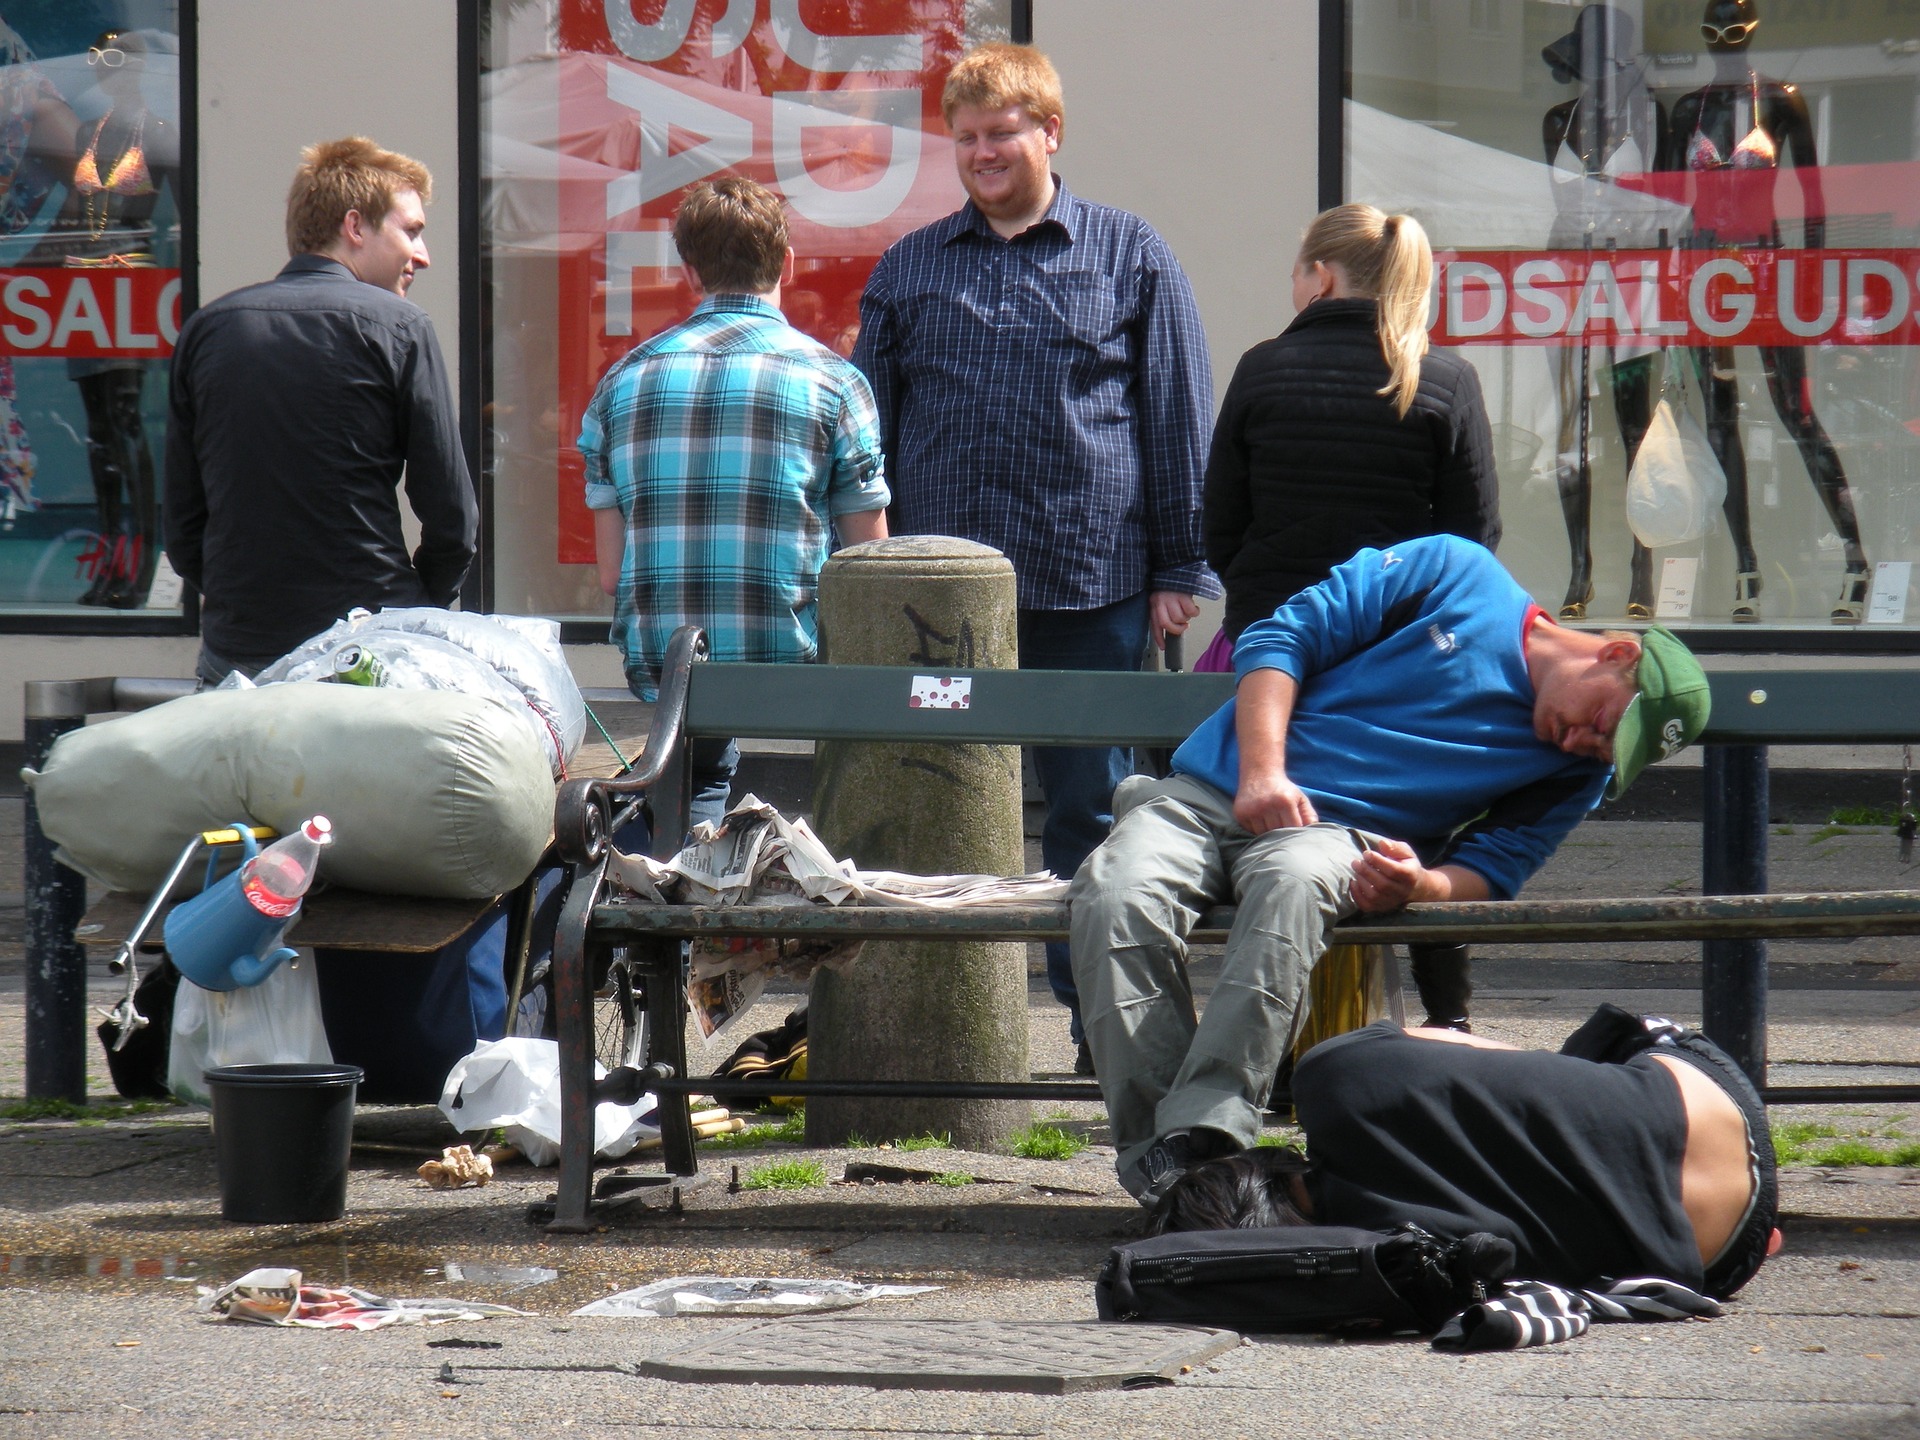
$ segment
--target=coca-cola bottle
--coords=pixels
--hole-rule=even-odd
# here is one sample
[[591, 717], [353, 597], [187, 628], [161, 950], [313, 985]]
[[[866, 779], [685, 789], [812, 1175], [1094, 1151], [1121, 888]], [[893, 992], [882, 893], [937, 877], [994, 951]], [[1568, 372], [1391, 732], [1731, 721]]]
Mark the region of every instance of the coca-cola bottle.
[[240, 872], [240, 887], [247, 900], [260, 913], [277, 919], [293, 915], [316, 876], [321, 849], [332, 842], [332, 825], [326, 817], [317, 815], [305, 821], [297, 831], [279, 839], [244, 864]]

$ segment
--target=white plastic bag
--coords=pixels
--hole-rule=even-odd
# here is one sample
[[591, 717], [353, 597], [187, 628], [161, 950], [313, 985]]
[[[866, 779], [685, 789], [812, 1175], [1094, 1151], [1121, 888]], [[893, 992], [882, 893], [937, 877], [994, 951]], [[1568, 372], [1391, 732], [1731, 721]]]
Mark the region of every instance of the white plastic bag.
[[324, 1027], [316, 970], [308, 952], [298, 962], [280, 964], [259, 984], [222, 992], [208, 991], [182, 977], [174, 1002], [167, 1085], [178, 1100], [208, 1108], [212, 1105], [203, 1073], [207, 1069], [225, 1065], [291, 1063], [331, 1063], [333, 1058]]
[[376, 655], [386, 673], [380, 684], [394, 688], [454, 691], [490, 697], [527, 719], [547, 749], [553, 774], [561, 775], [585, 733], [585, 704], [560, 645], [558, 622], [537, 617], [452, 612], [433, 606], [367, 612], [358, 609], [261, 671], [253, 680], [257, 685], [331, 679], [335, 655], [349, 645], [364, 646]]
[[[438, 1107], [455, 1128], [468, 1133], [502, 1126], [507, 1142], [518, 1148], [533, 1165], [547, 1166], [558, 1162], [561, 1131], [560, 1083], [558, 1046], [555, 1040], [515, 1037], [483, 1042], [451, 1069]], [[595, 1107], [595, 1153], [610, 1160], [627, 1154], [644, 1138], [658, 1135], [654, 1097], [648, 1095], [629, 1107], [606, 1100]], [[595, 1062], [595, 1080], [604, 1077], [606, 1070]]]
[[1726, 476], [1705, 434], [1685, 402], [1684, 385], [1668, 383], [1634, 459], [1626, 489], [1626, 516], [1630, 529], [1643, 545], [1653, 549], [1696, 541], [1707, 533], [1714, 513], [1726, 499]]

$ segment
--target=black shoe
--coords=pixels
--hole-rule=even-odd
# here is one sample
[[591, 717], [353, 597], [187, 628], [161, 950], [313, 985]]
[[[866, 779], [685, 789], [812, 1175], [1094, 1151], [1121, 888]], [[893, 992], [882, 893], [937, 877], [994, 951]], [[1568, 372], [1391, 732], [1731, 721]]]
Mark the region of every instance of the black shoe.
[[1096, 1071], [1089, 1044], [1083, 1039], [1078, 1044], [1073, 1070], [1074, 1075], [1082, 1077], [1096, 1078]]
[[1444, 1019], [1429, 1015], [1422, 1023], [1424, 1028], [1452, 1030], [1467, 1034], [1472, 1034], [1472, 1025], [1466, 1016]]
[[1145, 1208], [1154, 1209], [1171, 1188], [1187, 1171], [1208, 1160], [1233, 1153], [1240, 1148], [1231, 1136], [1217, 1130], [1203, 1129], [1171, 1134], [1158, 1138], [1123, 1179], [1123, 1184]]

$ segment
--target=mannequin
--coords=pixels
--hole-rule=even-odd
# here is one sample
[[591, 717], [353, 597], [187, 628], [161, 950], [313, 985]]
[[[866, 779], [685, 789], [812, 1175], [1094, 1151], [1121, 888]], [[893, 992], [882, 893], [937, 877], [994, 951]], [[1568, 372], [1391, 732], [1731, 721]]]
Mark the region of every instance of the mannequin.
[[[1807, 105], [1796, 87], [1758, 74], [1748, 58], [1761, 19], [1754, 0], [1708, 0], [1701, 29], [1715, 66], [1714, 81], [1676, 101], [1665, 168], [1701, 173], [1720, 170], [1772, 170], [1791, 163], [1806, 199], [1804, 246], [1811, 251], [1824, 245], [1824, 218], [1813, 133]], [[1836, 624], [1858, 624], [1862, 619], [1871, 580], [1849, 486], [1835, 448], [1815, 415], [1804, 350], [1798, 347], [1760, 347], [1760, 358], [1773, 408], [1794, 440], [1835, 531], [1843, 542], [1846, 572], [1830, 618]], [[1701, 378], [1708, 438], [1728, 478], [1725, 510], [1734, 542], [1738, 570], [1732, 618], [1743, 623], [1759, 620], [1762, 579], [1751, 536], [1747, 468], [1741, 439], [1735, 351], [1731, 346], [1697, 347], [1693, 356]], [[1708, 213], [1696, 202], [1690, 245], [1700, 248], [1780, 245], [1778, 223]]]
[[[81, 124], [74, 145], [78, 153], [65, 221], [70, 230], [66, 265], [120, 269], [154, 265], [152, 216], [178, 147], [172, 126], [149, 110], [140, 87], [148, 46], [139, 33], [108, 31], [97, 39], [87, 55], [107, 111]], [[89, 465], [96, 496], [102, 551], [90, 588], [78, 598], [81, 604], [135, 609], [145, 603], [158, 560], [159, 534], [154, 464], [140, 407], [147, 362], [136, 358], [69, 359], [67, 372], [79, 388], [86, 415]]]
[[[1646, 59], [1634, 59], [1633, 20], [1614, 6], [1595, 3], [1580, 10], [1574, 30], [1541, 51], [1557, 82], [1582, 84], [1582, 93], [1547, 110], [1543, 124], [1543, 142], [1555, 196], [1556, 216], [1549, 238], [1550, 249], [1592, 252], [1657, 245], [1661, 241], [1646, 208], [1611, 184], [1612, 178], [1652, 170], [1668, 146], [1666, 115], [1645, 84]], [[1557, 455], [1558, 486], [1571, 552], [1570, 580], [1560, 619], [1583, 620], [1593, 595], [1591, 537], [1591, 403], [1589, 399], [1593, 346], [1584, 340], [1577, 350], [1570, 347], [1553, 351], [1560, 408]], [[1603, 357], [1616, 420], [1631, 464], [1653, 416], [1655, 346], [1643, 341], [1605, 345]], [[1652, 553], [1634, 540], [1627, 614], [1638, 619], [1652, 617]], [[1637, 286], [1625, 285], [1629, 302], [1638, 302]]]

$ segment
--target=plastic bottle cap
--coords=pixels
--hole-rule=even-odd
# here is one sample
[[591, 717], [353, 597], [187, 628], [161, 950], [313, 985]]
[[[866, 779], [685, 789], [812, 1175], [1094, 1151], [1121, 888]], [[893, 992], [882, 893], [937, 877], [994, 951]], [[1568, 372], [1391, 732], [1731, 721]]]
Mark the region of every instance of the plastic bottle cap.
[[332, 826], [330, 820], [323, 815], [316, 815], [304, 823], [303, 830], [308, 838], [318, 844], [329, 844], [332, 839]]

